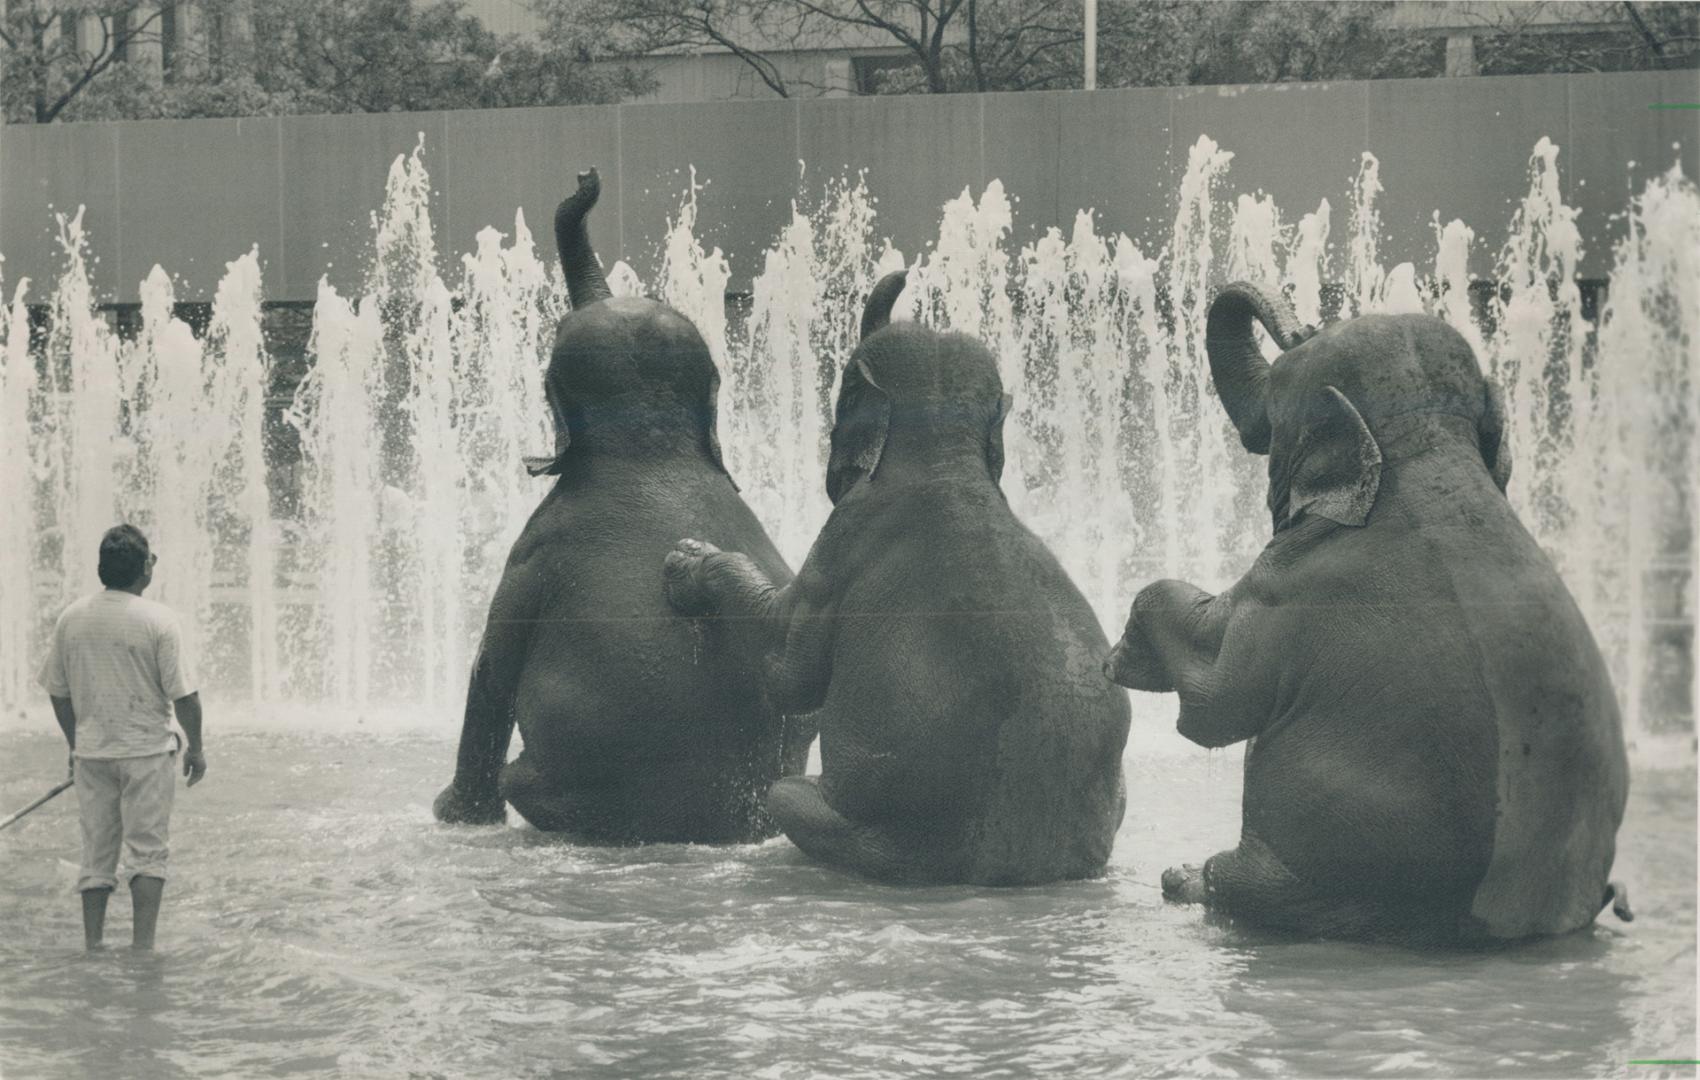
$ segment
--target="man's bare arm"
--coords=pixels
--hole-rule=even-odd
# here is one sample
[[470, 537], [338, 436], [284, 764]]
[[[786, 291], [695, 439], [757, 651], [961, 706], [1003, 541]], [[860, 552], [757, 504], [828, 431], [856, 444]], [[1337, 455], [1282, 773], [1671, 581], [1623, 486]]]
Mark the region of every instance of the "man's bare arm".
[[[71, 699], [67, 697], [49, 695], [56, 719], [66, 738], [69, 747], [74, 754], [75, 742], [76, 718]], [[68, 770], [74, 770], [74, 764], [68, 764]]]
[[184, 774], [188, 779], [188, 786], [194, 786], [206, 773], [206, 764], [202, 746], [202, 713], [197, 691], [191, 693], [173, 702], [176, 719], [189, 740], [184, 755]]

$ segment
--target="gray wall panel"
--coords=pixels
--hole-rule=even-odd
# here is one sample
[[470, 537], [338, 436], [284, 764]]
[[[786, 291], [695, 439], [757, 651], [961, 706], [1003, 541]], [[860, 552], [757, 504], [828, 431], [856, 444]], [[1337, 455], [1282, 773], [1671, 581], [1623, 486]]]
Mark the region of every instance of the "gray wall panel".
[[[1622, 233], [1609, 219], [1622, 211], [1631, 195], [1640, 191], [1647, 180], [1680, 162], [1685, 177], [1700, 178], [1700, 111], [1652, 110], [1654, 103], [1700, 103], [1700, 71], [1580, 77], [1570, 79], [1571, 144], [1564, 147], [1559, 160], [1567, 176], [1575, 179], [1567, 192], [1568, 201], [1581, 210], [1578, 221], [1586, 251], [1585, 262], [1603, 274], [1611, 240]], [[1632, 171], [1624, 166], [1629, 160], [1637, 163]]]
[[1234, 154], [1217, 195], [1230, 203], [1239, 194], [1265, 193], [1273, 198], [1286, 225], [1295, 225], [1304, 214], [1314, 211], [1323, 197], [1330, 201], [1331, 238], [1346, 236], [1347, 199], [1364, 147], [1365, 102], [1363, 82], [1325, 84], [1286, 84], [1258, 87], [1201, 87], [1178, 92], [1174, 103], [1171, 166], [1171, 215], [1178, 204], [1178, 187], [1185, 174], [1190, 153], [1203, 135]]
[[117, 152], [119, 124], [90, 124], [30, 128], [26, 137], [14, 137], [14, 129], [8, 129], [0, 151], [0, 253], [6, 256], [4, 267], [8, 301], [19, 278], [32, 278], [32, 299], [43, 301], [64, 264], [54, 214], [75, 215], [80, 204], [86, 207], [82, 224], [87, 235], [91, 282], [98, 296], [109, 296], [117, 289], [122, 227], [118, 214], [119, 166]]
[[282, 245], [282, 186], [276, 162], [280, 122], [274, 118], [251, 118], [190, 125], [163, 121], [113, 125], [123, 179], [118, 190], [118, 211], [122, 232], [116, 270], [119, 292], [133, 292], [157, 263], [172, 275], [182, 298], [211, 296], [228, 263], [258, 245], [264, 269], [273, 270]]
[[999, 178], [1015, 204], [1014, 242], [1017, 246], [1034, 242], [1049, 225], [1062, 224], [1066, 236], [1075, 207], [1061, 208], [1058, 203], [1058, 174], [1062, 167], [1061, 116], [1066, 102], [1077, 94], [1047, 92], [981, 96], [984, 182]]
[[689, 185], [693, 165], [700, 186], [697, 240], [704, 249], [721, 248], [733, 266], [732, 287], [746, 287], [750, 274], [759, 269], [759, 256], [789, 219], [790, 200], [798, 181], [797, 106], [789, 100], [700, 104], [682, 107], [658, 105], [620, 107], [619, 114], [625, 257], [646, 279], [653, 273], [669, 226]]
[[969, 187], [978, 198], [986, 180], [981, 174], [981, 100], [974, 95], [950, 95], [935, 97], [909, 96], [900, 97], [816, 100], [798, 103], [802, 153], [813, 186], [835, 177], [852, 177], [865, 168], [869, 193], [877, 200], [876, 237], [889, 237], [911, 262], [927, 243], [936, 239], [943, 205]]
[[[435, 192], [452, 189], [452, 177], [442, 161], [440, 148], [445, 145], [443, 113], [381, 114], [293, 117], [282, 122], [279, 149], [283, 192], [284, 248], [268, 266], [268, 288], [281, 288], [280, 299], [312, 299], [323, 274], [344, 297], [355, 294], [365, 280], [373, 250], [372, 215], [381, 207], [390, 166], [398, 154], [411, 153], [423, 132], [427, 165]], [[450, 200], [434, 195], [430, 208], [434, 227], [441, 236]]]
[[[616, 111], [615, 106], [568, 109], [545, 108], [446, 113], [444, 142], [434, 147], [428, 144], [424, 161], [445, 193], [447, 226], [438, 247], [452, 259], [476, 250], [476, 234], [487, 226], [497, 228], [512, 244], [516, 209], [522, 209], [540, 259], [551, 266], [556, 258], [552, 214], [560, 201], [576, 189], [578, 173], [596, 166], [602, 181], [602, 195], [590, 221], [591, 240], [609, 267], [621, 248], [622, 186]], [[459, 279], [455, 267], [445, 269], [451, 283]]]
[[[1384, 192], [1378, 200], [1383, 226], [1381, 258], [1384, 265], [1413, 260], [1420, 273], [1432, 268], [1435, 247], [1430, 220], [1437, 210], [1442, 225], [1459, 218], [1476, 230], [1470, 267], [1478, 276], [1491, 272], [1493, 258], [1528, 187], [1529, 155], [1543, 135], [1565, 148], [1569, 121], [1564, 76], [1534, 76], [1525, 78], [1479, 78], [1444, 80], [1438, 91], [1428, 88], [1426, 80], [1392, 80], [1368, 84], [1368, 111], [1364, 147], [1377, 155]], [[1561, 152], [1561, 175], [1568, 163]]]
[[1432, 213], [1465, 219], [1478, 233], [1474, 270], [1485, 275], [1527, 182], [1528, 155], [1542, 134], [1555, 139], [1569, 202], [1582, 210], [1587, 275], [1605, 274], [1635, 160], [1635, 186], [1679, 157], [1690, 177], [1700, 171], [1700, 115], [1646, 106], [1700, 98], [1695, 72], [1420, 80], [1276, 87], [1151, 89], [1011, 95], [958, 95], [197, 121], [0, 127], [0, 244], [6, 280], [50, 281], [61, 267], [49, 204], [68, 210], [83, 202], [101, 298], [133, 302], [141, 276], [157, 261], [180, 278], [182, 298], [208, 298], [223, 265], [259, 240], [271, 299], [312, 299], [321, 272], [347, 294], [363, 282], [388, 169], [423, 133], [442, 271], [452, 284], [481, 227], [512, 233], [514, 208], [523, 207], [541, 257], [553, 258], [552, 212], [580, 169], [595, 163], [604, 175], [604, 202], [591, 227], [605, 262], [623, 257], [648, 276], [695, 164], [699, 183], [699, 237], [732, 260], [732, 288], [745, 288], [798, 194], [814, 203], [828, 181], [864, 171], [879, 208], [876, 229], [914, 258], [936, 239], [942, 204], [997, 177], [1016, 201], [1015, 242], [1029, 243], [1052, 223], [1069, 231], [1078, 208], [1096, 209], [1100, 232], [1128, 232], [1152, 255], [1169, 236], [1188, 150], [1202, 132], [1235, 154], [1219, 197], [1263, 189], [1273, 194], [1289, 224], [1328, 196], [1336, 251], [1350, 228], [1348, 195], [1362, 150], [1381, 161], [1382, 259], [1433, 265]]
[[1171, 162], [1171, 119], [1174, 95], [1165, 89], [1135, 89], [1066, 95], [1059, 114], [1058, 222], [1067, 233], [1079, 209], [1094, 210], [1100, 233], [1125, 233], [1152, 256], [1173, 222], [1176, 182], [1186, 162], [1183, 150], [1178, 167]]

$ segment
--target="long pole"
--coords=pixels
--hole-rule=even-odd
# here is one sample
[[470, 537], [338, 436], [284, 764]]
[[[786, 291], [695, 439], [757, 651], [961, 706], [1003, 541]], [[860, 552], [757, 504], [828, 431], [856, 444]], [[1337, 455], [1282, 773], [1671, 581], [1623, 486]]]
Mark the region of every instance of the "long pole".
[[72, 786], [73, 780], [67, 779], [27, 806], [8, 817], [0, 821], [0, 829], [7, 827], [55, 797]]
[[1096, 88], [1097, 48], [1097, 0], [1084, 0], [1084, 62], [1083, 89], [1092, 90]]

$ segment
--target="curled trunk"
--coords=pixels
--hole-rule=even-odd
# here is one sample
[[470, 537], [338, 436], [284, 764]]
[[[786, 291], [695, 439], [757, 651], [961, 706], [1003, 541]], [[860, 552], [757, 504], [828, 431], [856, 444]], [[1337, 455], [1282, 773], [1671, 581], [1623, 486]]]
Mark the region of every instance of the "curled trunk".
[[906, 271], [895, 271], [882, 277], [870, 293], [865, 305], [861, 323], [860, 335], [863, 340], [889, 324], [891, 311], [899, 295], [906, 285]]
[[560, 203], [556, 211], [554, 223], [557, 245], [573, 309], [577, 309], [612, 296], [590, 241], [585, 221], [589, 211], [597, 202], [600, 192], [600, 179], [594, 168], [578, 175], [578, 190]]
[[1207, 316], [1206, 349], [1216, 390], [1247, 451], [1268, 454], [1272, 435], [1267, 410], [1268, 363], [1262, 357], [1252, 327], [1253, 317], [1260, 321], [1283, 352], [1297, 345], [1308, 335], [1284, 297], [1266, 292], [1256, 285], [1242, 282], [1224, 286], [1212, 302]]

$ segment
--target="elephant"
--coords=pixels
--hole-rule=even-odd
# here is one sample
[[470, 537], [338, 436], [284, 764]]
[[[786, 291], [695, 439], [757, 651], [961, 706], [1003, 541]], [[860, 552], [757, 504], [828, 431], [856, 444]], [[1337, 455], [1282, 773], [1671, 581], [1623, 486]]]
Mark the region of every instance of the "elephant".
[[[1218, 596], [1171, 579], [1141, 589], [1105, 673], [1123, 687], [1179, 695], [1178, 731], [1204, 747], [1247, 741], [1239, 846], [1163, 875], [1164, 895], [1247, 923], [1305, 935], [1459, 946], [1565, 933], [1588, 925], [1608, 902], [1629, 919], [1626, 893], [1608, 880], [1629, 784], [1619, 710], [1604, 660], [1575, 601], [1504, 495], [1512, 467], [1502, 394], [1483, 374], [1465, 337], [1427, 314], [1365, 315], [1315, 330], [1301, 325], [1280, 295], [1242, 282], [1223, 288], [1208, 308], [1205, 345], [1217, 393], [1246, 450], [1267, 457], [1273, 536], [1244, 577]], [[1253, 333], [1255, 317], [1283, 351], [1265, 362]]]
[[[593, 842], [747, 842], [775, 835], [760, 798], [777, 778], [802, 773], [814, 731], [776, 711], [763, 696], [760, 671], [724, 632], [674, 616], [664, 598], [659, 567], [680, 534], [711, 536], [742, 549], [772, 580], [789, 582], [790, 572], [723, 465], [716, 427], [718, 372], [701, 334], [682, 314], [652, 299], [611, 296], [584, 223], [601, 190], [593, 169], [556, 211], [555, 230], [572, 306], [558, 326], [544, 385], [556, 435], [553, 457], [526, 459], [529, 472], [556, 478], [513, 546], [493, 599], [470, 681], [454, 779], [433, 804], [436, 818], [447, 823], [500, 823], [506, 802], [540, 830], [570, 832]], [[523, 751], [504, 765], [514, 724], [522, 733]]]
[[779, 779], [767, 794], [767, 807], [784, 834], [810, 858], [873, 879], [895, 882], [1018, 885], [1097, 876], [1105, 866], [1126, 805], [1121, 759], [1131, 717], [1126, 693], [1103, 682], [1098, 669], [1108, 643], [1094, 613], [1051, 552], [1013, 513], [999, 485], [1003, 466], [1003, 425], [1009, 404], [992, 354], [975, 339], [888, 318], [906, 279], [900, 270], [877, 283], [864, 308], [860, 342], [842, 371], [825, 479], [832, 510], [793, 583], [777, 582], [755, 557], [684, 539], [665, 561], [666, 593], [676, 609], [711, 624], [726, 619], [746, 628], [747, 647], [762, 654], [770, 698], [788, 713], [813, 713], [820, 729], [820, 775]]

